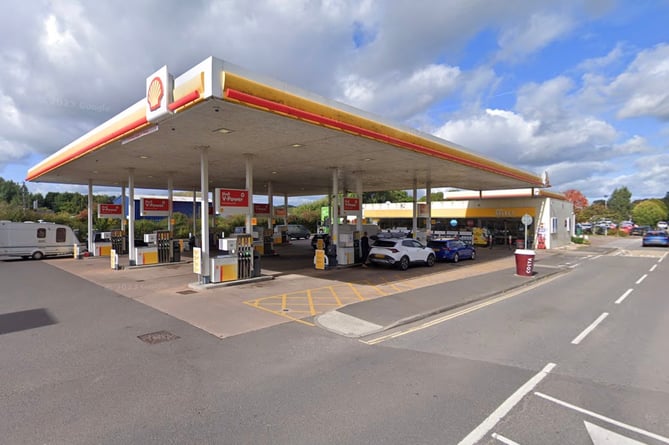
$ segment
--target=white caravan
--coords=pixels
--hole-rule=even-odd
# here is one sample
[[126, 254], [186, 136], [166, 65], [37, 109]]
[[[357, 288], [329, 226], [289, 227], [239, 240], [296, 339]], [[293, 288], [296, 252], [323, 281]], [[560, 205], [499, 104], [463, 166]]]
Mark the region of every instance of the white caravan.
[[41, 259], [47, 256], [73, 255], [75, 243], [82, 249], [83, 246], [71, 228], [65, 225], [46, 222], [13, 222], [2, 220], [0, 224], [0, 256], [13, 256], [25, 258]]

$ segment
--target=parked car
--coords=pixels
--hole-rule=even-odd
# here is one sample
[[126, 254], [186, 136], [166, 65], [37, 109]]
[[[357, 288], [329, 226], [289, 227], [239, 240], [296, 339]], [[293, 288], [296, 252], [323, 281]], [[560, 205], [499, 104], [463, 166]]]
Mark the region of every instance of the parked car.
[[637, 236], [642, 236], [644, 235], [649, 231], [653, 229], [649, 226], [645, 225], [643, 226], [639, 226], [633, 227], [630, 233], [630, 235]]
[[309, 230], [305, 226], [298, 224], [288, 224], [286, 232], [287, 236], [292, 239], [308, 239], [311, 235]]
[[430, 248], [411, 238], [403, 238], [399, 239], [393, 238], [386, 238], [375, 241], [370, 250], [368, 257], [369, 262], [373, 264], [381, 264], [395, 266], [402, 270], [408, 269], [409, 265], [415, 263], [423, 263], [429, 267], [434, 266], [436, 259], [435, 252]]
[[669, 247], [669, 235], [666, 231], [658, 230], [653, 231], [649, 231], [643, 236], [642, 243], [642, 247], [651, 246], [660, 246]]
[[659, 221], [657, 224], [657, 228], [661, 230], [667, 230], [669, 227], [669, 223], [668, 225], [667, 221]]
[[451, 261], [456, 263], [461, 259], [475, 259], [476, 253], [474, 246], [457, 239], [452, 238], [450, 239], [437, 239], [428, 241], [427, 246], [433, 249], [437, 260]]
[[593, 227], [592, 223], [588, 222], [582, 222], [577, 224], [577, 226], [581, 228], [581, 230], [585, 233], [591, 232]]

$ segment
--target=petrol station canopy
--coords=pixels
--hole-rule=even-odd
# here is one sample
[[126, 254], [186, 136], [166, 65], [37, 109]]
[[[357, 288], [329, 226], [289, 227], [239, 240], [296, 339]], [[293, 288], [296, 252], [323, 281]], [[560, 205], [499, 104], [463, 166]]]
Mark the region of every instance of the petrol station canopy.
[[35, 182], [119, 187], [127, 185], [129, 172], [134, 175], [134, 188], [167, 189], [170, 176], [174, 190], [199, 190], [201, 182], [201, 151], [207, 151], [209, 187], [245, 189], [247, 159], [253, 163], [253, 194], [264, 195], [269, 183], [274, 195], [302, 196], [331, 194], [334, 168], [339, 170], [339, 191], [354, 191], [357, 178], [361, 178], [364, 191], [379, 191], [420, 188], [428, 184], [432, 187], [450, 187], [471, 190], [490, 190], [546, 187], [539, 176], [471, 152], [455, 144], [412, 129], [388, 122], [364, 112], [268, 78], [264, 78], [222, 60], [210, 57], [175, 79], [165, 66], [146, 79], [146, 96], [116, 116], [64, 147], [29, 170], [26, 179]]

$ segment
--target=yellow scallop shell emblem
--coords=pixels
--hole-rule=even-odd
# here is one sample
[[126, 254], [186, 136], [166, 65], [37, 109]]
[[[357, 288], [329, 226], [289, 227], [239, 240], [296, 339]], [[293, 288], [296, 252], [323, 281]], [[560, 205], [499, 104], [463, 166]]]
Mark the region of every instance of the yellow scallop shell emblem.
[[150, 111], [154, 111], [160, 107], [162, 99], [164, 95], [164, 90], [162, 81], [159, 77], [155, 77], [151, 82], [148, 89], [147, 95], [147, 99], [149, 106]]

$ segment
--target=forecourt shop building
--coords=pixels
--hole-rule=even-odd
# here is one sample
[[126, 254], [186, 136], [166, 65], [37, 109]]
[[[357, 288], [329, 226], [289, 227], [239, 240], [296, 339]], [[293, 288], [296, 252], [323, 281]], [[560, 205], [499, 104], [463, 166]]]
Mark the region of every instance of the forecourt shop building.
[[[119, 187], [124, 197], [127, 186], [129, 201], [128, 224], [129, 264], [135, 264], [134, 241], [134, 196], [135, 188], [167, 190], [169, 204], [174, 190], [196, 192], [206, 197], [215, 191], [216, 212], [223, 215], [245, 213], [247, 233], [251, 232], [253, 212], [253, 195], [268, 195], [270, 205], [269, 214], [274, 216], [273, 199], [275, 195], [285, 197], [327, 195], [337, 197], [352, 192], [361, 197], [363, 191], [377, 191], [440, 187], [453, 187], [470, 190], [491, 190], [546, 187], [544, 181], [537, 175], [473, 153], [453, 143], [384, 120], [340, 103], [331, 101], [279, 81], [263, 77], [217, 58], [210, 57], [175, 78], [165, 66], [146, 78], [146, 96], [118, 114], [29, 169], [26, 180], [37, 182], [87, 185], [89, 193], [89, 243], [92, 238], [93, 186]], [[209, 226], [207, 206], [201, 206], [202, 249], [197, 270], [201, 284], [210, 281], [208, 236]], [[348, 202], [362, 219], [360, 200]], [[333, 245], [338, 243], [338, 227], [332, 227]], [[333, 205], [332, 220], [338, 221], [338, 206]], [[170, 204], [164, 211], [171, 215]]]

